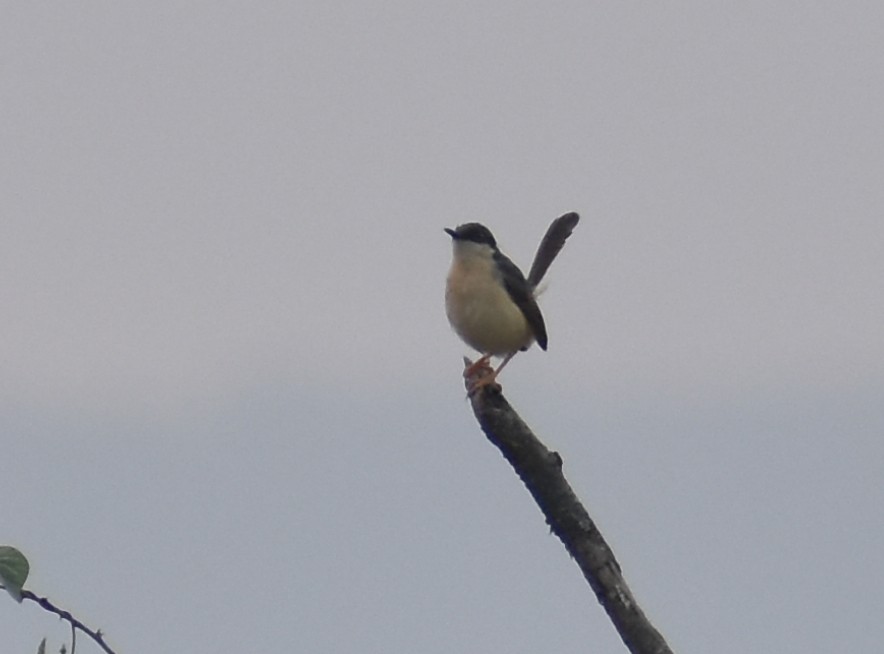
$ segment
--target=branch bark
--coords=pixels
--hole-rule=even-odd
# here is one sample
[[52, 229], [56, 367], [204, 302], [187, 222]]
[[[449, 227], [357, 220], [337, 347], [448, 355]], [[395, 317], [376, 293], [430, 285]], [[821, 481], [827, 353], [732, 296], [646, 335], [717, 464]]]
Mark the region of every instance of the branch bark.
[[[504, 398], [499, 385], [490, 384], [471, 394], [470, 399], [474, 413], [484, 433], [510, 463], [536, 501], [552, 531], [558, 536], [580, 569], [610, 618], [624, 643], [632, 654], [673, 654], [662, 635], [656, 630], [644, 614], [628, 587], [612, 551], [565, 478], [562, 470], [563, 462], [558, 453], [551, 451], [537, 438]], [[474, 380], [467, 378], [468, 389]]]
[[56, 615], [61, 619], [67, 621], [71, 625], [72, 635], [71, 654], [74, 654], [76, 649], [76, 630], [80, 630], [88, 636], [108, 654], [116, 654], [105, 641], [103, 633], [99, 630], [92, 630], [75, 617], [69, 612], [56, 606], [46, 597], [40, 597], [28, 590], [21, 590], [22, 599], [33, 601], [43, 608], [43, 609]]

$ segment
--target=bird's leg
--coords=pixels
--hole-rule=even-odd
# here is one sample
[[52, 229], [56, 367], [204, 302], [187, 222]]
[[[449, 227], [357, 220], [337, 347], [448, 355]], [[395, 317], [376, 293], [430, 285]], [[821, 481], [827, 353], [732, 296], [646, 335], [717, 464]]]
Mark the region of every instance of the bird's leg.
[[494, 377], [496, 377], [513, 357], [517, 354], [519, 350], [515, 350], [506, 356], [505, 358], [494, 372]]

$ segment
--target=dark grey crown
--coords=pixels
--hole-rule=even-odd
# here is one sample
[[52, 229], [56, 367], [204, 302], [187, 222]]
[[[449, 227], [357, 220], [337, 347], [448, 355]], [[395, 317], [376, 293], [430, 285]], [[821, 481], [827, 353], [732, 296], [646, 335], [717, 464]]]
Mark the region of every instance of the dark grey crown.
[[467, 223], [457, 227], [456, 230], [444, 229], [453, 239], [457, 240], [470, 241], [482, 244], [486, 244], [495, 249], [497, 248], [495, 239], [490, 231], [483, 225], [479, 223]]

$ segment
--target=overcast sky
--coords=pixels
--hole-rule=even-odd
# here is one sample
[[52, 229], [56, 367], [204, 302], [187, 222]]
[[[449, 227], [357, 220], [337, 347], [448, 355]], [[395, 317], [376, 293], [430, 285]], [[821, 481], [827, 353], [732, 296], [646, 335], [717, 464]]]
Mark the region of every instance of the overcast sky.
[[[501, 378], [508, 399], [565, 464], [565, 472], [613, 548], [640, 603], [676, 652], [871, 652], [884, 639], [884, 10], [871, 2], [611, 3], [186, 3], [150, 2], [6, 3], [0, 28], [0, 543], [18, 546], [32, 562], [29, 586], [103, 631], [118, 652], [581, 652], [625, 652], [587, 585], [508, 466], [478, 430], [463, 396], [460, 361], [469, 352], [448, 327], [442, 301], [451, 245], [442, 228], [480, 220], [524, 269], [550, 220], [572, 209], [583, 215], [541, 298], [551, 346], [516, 356]], [[0, 650], [31, 653], [44, 635], [55, 652], [69, 632], [37, 606], [0, 601]]]

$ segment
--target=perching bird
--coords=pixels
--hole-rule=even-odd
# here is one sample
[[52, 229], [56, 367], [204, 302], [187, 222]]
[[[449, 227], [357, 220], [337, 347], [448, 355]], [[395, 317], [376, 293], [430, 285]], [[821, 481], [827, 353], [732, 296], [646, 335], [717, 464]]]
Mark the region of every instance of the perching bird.
[[544, 320], [536, 301], [537, 286], [579, 221], [578, 213], [567, 213], [552, 222], [539, 246], [527, 279], [515, 264], [500, 251], [491, 232], [480, 223], [468, 223], [445, 231], [453, 238], [453, 258], [446, 285], [446, 312], [451, 325], [464, 342], [482, 354], [481, 358], [466, 369], [464, 376], [469, 377], [493, 356], [500, 356], [504, 359], [497, 369], [479, 379], [470, 389], [470, 393], [493, 382], [504, 367], [518, 351], [525, 351], [534, 341], [545, 351], [548, 339]]

